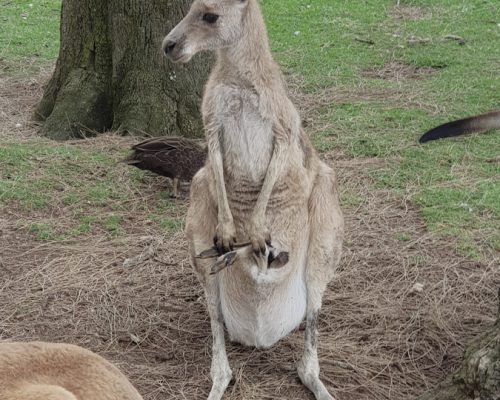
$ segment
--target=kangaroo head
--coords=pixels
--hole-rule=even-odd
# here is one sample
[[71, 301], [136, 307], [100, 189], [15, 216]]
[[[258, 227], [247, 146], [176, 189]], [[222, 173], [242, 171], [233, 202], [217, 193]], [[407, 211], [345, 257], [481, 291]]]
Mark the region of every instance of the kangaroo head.
[[167, 35], [163, 41], [162, 47], [166, 56], [174, 62], [186, 63], [198, 52], [204, 50], [214, 50], [227, 47], [239, 40], [242, 35], [242, 22], [248, 4], [250, 0], [195, 0], [192, 5], [189, 12], [181, 22]]

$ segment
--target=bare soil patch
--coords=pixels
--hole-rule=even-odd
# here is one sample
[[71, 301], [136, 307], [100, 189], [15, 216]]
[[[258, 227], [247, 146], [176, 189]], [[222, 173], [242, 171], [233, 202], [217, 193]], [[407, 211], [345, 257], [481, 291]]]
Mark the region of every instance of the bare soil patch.
[[[210, 325], [201, 288], [189, 265], [184, 233], [164, 234], [148, 223], [134, 203], [153, 201], [153, 195], [163, 184], [163, 178], [150, 178], [130, 202], [131, 211], [124, 227], [126, 234], [115, 238], [101, 234], [60, 242], [38, 242], [18, 225], [20, 217], [35, 220], [42, 217], [15, 208], [1, 209], [0, 231], [0, 340], [39, 340], [76, 343], [97, 352], [122, 368], [146, 399], [205, 399], [208, 393], [211, 345]], [[319, 328], [319, 349], [322, 378], [339, 400], [411, 399], [440, 380], [457, 366], [465, 343], [494, 321], [500, 274], [495, 260], [482, 264], [458, 257], [447, 239], [433, 237], [427, 232], [413, 205], [385, 190], [376, 190], [365, 173], [366, 169], [376, 167], [378, 159], [350, 159], [337, 154], [324, 154], [325, 161], [336, 166], [342, 189], [356, 194], [360, 200], [356, 206], [344, 207], [347, 224], [344, 255], [338, 276], [326, 293]], [[299, 329], [270, 349], [256, 350], [228, 343], [228, 354], [236, 380], [226, 394], [226, 399], [312, 399], [312, 395], [301, 385], [292, 367], [302, 353], [304, 332]], [[124, 260], [142, 253], [147, 248], [155, 250], [153, 255], [134, 267], [123, 267]], [[81, 146], [108, 147], [110, 138], [105, 137], [79, 142]], [[176, 200], [176, 210], [186, 209], [187, 200]], [[27, 130], [20, 140], [30, 140]]]
[[388, 80], [398, 82], [411, 79], [423, 79], [435, 73], [439, 69], [431, 67], [419, 67], [396, 61], [393, 61], [381, 67], [372, 67], [364, 70], [360, 73], [364, 77]]

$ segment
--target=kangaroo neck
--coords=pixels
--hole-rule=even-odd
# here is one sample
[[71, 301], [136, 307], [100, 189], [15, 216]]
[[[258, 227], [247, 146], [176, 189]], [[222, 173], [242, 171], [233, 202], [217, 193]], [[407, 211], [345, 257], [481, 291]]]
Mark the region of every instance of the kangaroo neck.
[[263, 18], [258, 5], [254, 0], [249, 0], [246, 12], [242, 22], [242, 33], [240, 38], [236, 42], [229, 46], [218, 51], [218, 62], [219, 66], [231, 75], [249, 82], [253, 86], [257, 89], [261, 88], [263, 90], [276, 87], [276, 85], [281, 85], [281, 78], [279, 70], [272, 57], [268, 42], [268, 39]]

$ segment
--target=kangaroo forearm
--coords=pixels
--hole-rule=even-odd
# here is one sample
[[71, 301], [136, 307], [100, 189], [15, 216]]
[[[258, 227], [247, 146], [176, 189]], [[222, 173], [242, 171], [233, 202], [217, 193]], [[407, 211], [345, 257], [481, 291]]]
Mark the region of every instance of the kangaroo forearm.
[[216, 190], [218, 210], [218, 223], [224, 223], [231, 222], [233, 219], [227, 198], [224, 180], [222, 171], [222, 167], [211, 165], [214, 171], [214, 175], [217, 176], [216, 181]]
[[227, 198], [224, 177], [223, 166], [223, 162], [219, 139], [217, 133], [213, 134], [208, 134], [208, 154], [215, 182], [218, 211], [218, 221], [224, 223], [232, 221], [232, 216]]
[[253, 213], [256, 218], [264, 218], [269, 200], [275, 184], [284, 167], [288, 145], [287, 143], [282, 142], [278, 142], [275, 146], [271, 160], [269, 164], [262, 188], [259, 194]]

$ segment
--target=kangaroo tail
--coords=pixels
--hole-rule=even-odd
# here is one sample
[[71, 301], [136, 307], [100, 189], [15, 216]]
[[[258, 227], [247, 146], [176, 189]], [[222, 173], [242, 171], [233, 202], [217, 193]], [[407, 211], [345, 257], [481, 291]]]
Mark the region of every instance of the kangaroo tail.
[[421, 143], [425, 143], [429, 141], [438, 139], [457, 136], [469, 133], [481, 132], [496, 128], [500, 128], [500, 110], [450, 122], [443, 124], [430, 130], [420, 137], [419, 142]]

